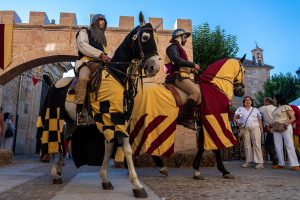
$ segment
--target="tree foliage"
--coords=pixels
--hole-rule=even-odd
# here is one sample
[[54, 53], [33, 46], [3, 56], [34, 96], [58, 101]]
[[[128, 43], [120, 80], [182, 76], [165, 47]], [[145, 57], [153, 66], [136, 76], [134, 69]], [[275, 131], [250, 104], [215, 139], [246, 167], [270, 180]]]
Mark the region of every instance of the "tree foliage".
[[298, 78], [290, 73], [288, 73], [285, 75], [281, 73], [280, 74], [276, 74], [274, 75], [264, 83], [263, 87], [263, 91], [259, 91], [256, 95], [257, 102], [256, 102], [259, 106], [263, 105], [263, 101], [264, 97], [273, 97], [274, 95], [279, 93], [285, 96], [288, 100], [288, 102], [290, 102], [296, 99], [300, 96], [300, 82]]
[[215, 30], [211, 30], [211, 29], [208, 23], [204, 23], [204, 24], [193, 27], [192, 35], [193, 37], [193, 48], [194, 62], [199, 64], [201, 68], [201, 71], [204, 71], [208, 65], [218, 60], [225, 58], [230, 58], [235, 57], [239, 49], [237, 43], [237, 36], [228, 34], [226, 34], [224, 29], [219, 26], [216, 27]]

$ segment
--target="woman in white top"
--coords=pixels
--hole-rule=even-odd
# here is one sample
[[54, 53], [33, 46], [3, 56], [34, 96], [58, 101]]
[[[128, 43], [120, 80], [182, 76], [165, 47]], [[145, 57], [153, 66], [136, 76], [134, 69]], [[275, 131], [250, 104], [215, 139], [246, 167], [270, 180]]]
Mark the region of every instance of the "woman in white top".
[[[274, 97], [275, 104], [276, 102], [278, 106], [279, 107], [272, 112], [273, 122], [274, 123], [269, 126], [273, 128], [273, 134], [275, 146], [276, 154], [277, 152], [278, 161], [278, 165], [273, 165], [272, 168], [275, 169], [279, 169], [284, 168], [285, 164], [283, 150], [283, 139], [287, 152], [289, 161], [289, 165], [291, 170], [298, 171], [299, 169], [299, 165], [294, 146], [293, 139], [293, 132], [291, 124], [295, 121], [295, 118], [294, 113], [292, 109], [288, 104], [287, 100], [284, 96], [280, 94], [276, 94]], [[280, 129], [279, 125], [283, 125], [283, 130], [278, 130]], [[277, 129], [275, 128], [278, 127]]]
[[257, 164], [255, 167], [256, 169], [260, 169], [264, 168], [263, 162], [264, 164], [261, 146], [261, 141], [262, 123], [260, 117], [260, 113], [258, 109], [254, 107], [252, 107], [253, 103], [252, 97], [246, 96], [243, 101], [244, 106], [238, 108], [235, 114], [233, 121], [239, 124], [240, 128], [239, 130], [241, 135], [243, 135], [246, 161], [247, 162], [242, 165], [243, 168], [247, 168], [251, 166], [251, 162], [253, 162]]

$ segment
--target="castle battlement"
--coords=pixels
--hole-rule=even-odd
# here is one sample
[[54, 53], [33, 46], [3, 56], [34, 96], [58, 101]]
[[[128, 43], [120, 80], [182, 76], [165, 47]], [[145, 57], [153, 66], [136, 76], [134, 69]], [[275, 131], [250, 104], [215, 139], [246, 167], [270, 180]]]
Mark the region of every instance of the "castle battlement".
[[[29, 18], [29, 23], [22, 23], [22, 21], [16, 12], [11, 10], [7, 11], [0, 11], [0, 24], [14, 24], [22, 26], [26, 25], [31, 27], [36, 26], [49, 26], [55, 28], [55, 27], [64, 26], [76, 28], [84, 26], [82, 25], [78, 25], [76, 15], [75, 13], [71, 13], [61, 12], [60, 15], [59, 24], [51, 24], [47, 15], [45, 12], [30, 11]], [[119, 27], [108, 27], [108, 30], [130, 30], [134, 28], [134, 16], [119, 16]], [[174, 27], [186, 29], [188, 31], [192, 31], [192, 24], [190, 19], [177, 19], [175, 23]], [[167, 30], [163, 29], [163, 18], [149, 17], [148, 21], [153, 25], [161, 23], [161, 25], [158, 29], [159, 32], [163, 32], [165, 31], [169, 32], [172, 30]], [[93, 14], [91, 14], [90, 19], [92, 18]]]

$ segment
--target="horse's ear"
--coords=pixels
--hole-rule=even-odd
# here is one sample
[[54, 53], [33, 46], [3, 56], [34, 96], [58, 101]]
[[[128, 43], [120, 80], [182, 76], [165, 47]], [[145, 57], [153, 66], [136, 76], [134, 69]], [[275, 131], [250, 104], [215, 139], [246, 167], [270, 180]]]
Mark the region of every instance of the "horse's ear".
[[154, 26], [154, 30], [157, 31], [160, 26], [161, 26], [162, 22], [159, 22], [158, 24]]
[[240, 63], [243, 63], [246, 57], [246, 54], [244, 54], [244, 56], [240, 59]]
[[145, 24], [145, 19], [143, 14], [140, 10], [139, 17], [139, 22], [141, 26], [141, 27], [145, 25], [146, 23]]

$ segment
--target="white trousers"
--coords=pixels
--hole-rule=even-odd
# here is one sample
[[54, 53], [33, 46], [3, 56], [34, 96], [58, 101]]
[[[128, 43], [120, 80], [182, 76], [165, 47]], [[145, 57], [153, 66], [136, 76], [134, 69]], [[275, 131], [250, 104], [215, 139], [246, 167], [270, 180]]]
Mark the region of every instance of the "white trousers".
[[284, 139], [284, 144], [286, 148], [288, 156], [289, 164], [290, 167], [297, 166], [299, 166], [298, 160], [296, 154], [294, 146], [293, 137], [293, 132], [292, 127], [293, 126], [289, 125], [286, 131], [282, 132], [276, 132], [274, 131], [273, 133], [275, 148], [278, 159], [278, 164], [282, 166], [284, 166], [285, 165], [283, 149], [283, 141]]
[[[243, 135], [244, 141], [244, 145], [246, 161], [247, 162], [264, 163], [263, 158], [261, 146], [261, 134], [260, 127], [245, 127], [240, 129], [243, 133], [240, 133]], [[251, 144], [252, 142], [252, 146]]]

